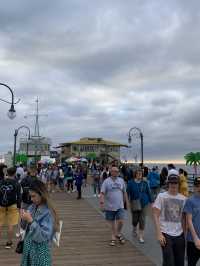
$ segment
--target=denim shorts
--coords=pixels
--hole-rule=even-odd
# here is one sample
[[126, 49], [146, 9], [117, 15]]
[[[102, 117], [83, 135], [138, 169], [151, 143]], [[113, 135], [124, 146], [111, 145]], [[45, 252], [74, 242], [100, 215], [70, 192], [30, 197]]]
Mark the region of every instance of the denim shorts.
[[116, 210], [118, 211], [114, 211], [106, 210], [105, 212], [105, 216], [106, 220], [111, 221], [120, 220], [124, 220], [125, 218], [125, 210], [121, 208], [121, 209]]

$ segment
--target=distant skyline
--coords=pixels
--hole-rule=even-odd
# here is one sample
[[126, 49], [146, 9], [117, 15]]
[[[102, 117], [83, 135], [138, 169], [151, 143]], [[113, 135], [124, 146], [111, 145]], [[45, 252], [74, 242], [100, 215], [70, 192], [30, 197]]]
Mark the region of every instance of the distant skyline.
[[[34, 133], [33, 120], [23, 117], [35, 111], [35, 99], [39, 97], [40, 112], [49, 116], [40, 118], [41, 134], [52, 139], [54, 147], [60, 143], [79, 139], [83, 137], [101, 137], [105, 139], [117, 141], [127, 144], [129, 129], [134, 126], [139, 127], [144, 135], [144, 158], [148, 161], [184, 161], [184, 156], [187, 152], [200, 150], [200, 118], [199, 114], [200, 104], [200, 38], [199, 34], [200, 22], [200, 2], [192, 0], [145, 1], [133, 0], [120, 1], [116, 0], [103, 0], [99, 2], [90, 0], [28, 1], [23, 0], [15, 1], [8, 0], [1, 3], [0, 14], [0, 82], [8, 84], [15, 92], [16, 99], [21, 97], [21, 101], [16, 107], [17, 115], [16, 119], [12, 121], [7, 118], [8, 105], [0, 101], [0, 154], [13, 149], [13, 139], [14, 129], [24, 124], [29, 125]], [[135, 137], [133, 141], [133, 150], [131, 156], [139, 155], [139, 140]], [[0, 98], [9, 99], [10, 95], [6, 88], [0, 85]]]

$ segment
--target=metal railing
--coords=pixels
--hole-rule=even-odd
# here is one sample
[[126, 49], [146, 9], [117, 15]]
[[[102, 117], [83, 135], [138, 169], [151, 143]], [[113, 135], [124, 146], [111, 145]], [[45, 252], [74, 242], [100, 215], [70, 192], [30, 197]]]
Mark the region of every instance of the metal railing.
[[194, 178], [197, 176], [194, 174], [189, 173], [188, 176], [188, 181], [187, 179], [189, 192], [193, 193], [192, 192], [194, 191], [194, 187], [193, 182], [194, 184]]

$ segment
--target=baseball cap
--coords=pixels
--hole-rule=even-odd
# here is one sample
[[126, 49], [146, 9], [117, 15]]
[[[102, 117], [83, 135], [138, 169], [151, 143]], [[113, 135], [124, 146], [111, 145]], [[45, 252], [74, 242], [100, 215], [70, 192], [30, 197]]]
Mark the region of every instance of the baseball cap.
[[194, 180], [194, 186], [196, 186], [200, 184], [200, 177], [196, 177]]
[[170, 183], [179, 183], [179, 176], [174, 174], [172, 174], [168, 176], [167, 182]]
[[172, 175], [176, 175], [179, 176], [179, 172], [175, 169], [170, 169], [168, 172], [168, 176]]

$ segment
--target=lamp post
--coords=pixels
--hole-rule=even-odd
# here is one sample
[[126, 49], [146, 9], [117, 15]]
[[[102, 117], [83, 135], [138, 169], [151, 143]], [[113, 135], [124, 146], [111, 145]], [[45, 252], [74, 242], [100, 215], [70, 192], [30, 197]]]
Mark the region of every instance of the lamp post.
[[134, 127], [130, 129], [128, 135], [128, 142], [131, 143], [132, 139], [133, 134], [132, 136], [131, 133], [132, 131], [136, 131], [140, 133], [139, 134], [141, 142], [141, 167], [143, 167], [144, 158], [143, 147], [143, 134], [140, 128], [136, 127]]
[[8, 101], [0, 98], [0, 100], [11, 105], [9, 110], [8, 112], [8, 116], [11, 120], [15, 118], [16, 116], [16, 112], [14, 106], [15, 104], [19, 103], [20, 99], [19, 98], [17, 102], [14, 102], [14, 94], [12, 89], [7, 85], [3, 83], [0, 83], [0, 85], [4, 86], [4, 87], [8, 88], [11, 93], [11, 102]]
[[[13, 160], [13, 166], [15, 166], [16, 162], [16, 148], [17, 138], [19, 130], [23, 128], [27, 129], [29, 133], [28, 137], [29, 141], [31, 136], [30, 129], [28, 126], [23, 125], [21, 126], [17, 129], [15, 129], [14, 136], [14, 145]], [[27, 144], [27, 150], [26, 152], [28, 156], [28, 142]]]

